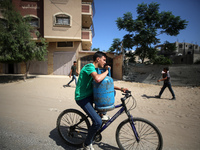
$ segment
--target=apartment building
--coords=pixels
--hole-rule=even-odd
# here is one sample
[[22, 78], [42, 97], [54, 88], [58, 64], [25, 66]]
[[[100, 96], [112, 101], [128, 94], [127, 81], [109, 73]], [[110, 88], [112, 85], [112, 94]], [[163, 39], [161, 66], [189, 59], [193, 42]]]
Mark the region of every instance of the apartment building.
[[[172, 56], [171, 54], [171, 58], [175, 64], [192, 64], [196, 62], [196, 61], [200, 61], [200, 46], [196, 44], [183, 42], [182, 43], [178, 42], [175, 42], [174, 45], [176, 46], [176, 50], [174, 52]], [[157, 45], [156, 47], [158, 51], [159, 54], [164, 55], [167, 53], [164, 50], [164, 46], [162, 43], [161, 45]]]
[[[35, 61], [31, 62], [29, 73], [36, 74], [68, 75], [74, 60], [78, 61], [78, 67], [80, 71], [81, 65], [81, 57], [83, 56], [92, 55], [89, 53], [92, 43], [92, 38], [94, 34], [93, 22], [94, 6], [94, 0], [11, 0], [16, 9], [20, 12], [23, 17], [31, 17], [30, 23], [35, 29], [39, 31], [42, 37], [44, 37], [49, 44], [48, 49], [48, 54], [46, 57], [46, 61]], [[21, 64], [1, 64], [0, 71], [2, 73], [25, 73], [25, 68], [24, 64], [20, 63]], [[32, 32], [33, 40], [38, 40]]]

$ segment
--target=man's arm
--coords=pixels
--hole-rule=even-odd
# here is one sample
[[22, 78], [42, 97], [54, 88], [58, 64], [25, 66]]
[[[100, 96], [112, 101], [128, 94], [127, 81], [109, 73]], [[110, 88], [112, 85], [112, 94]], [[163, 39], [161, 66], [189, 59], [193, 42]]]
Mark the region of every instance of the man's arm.
[[77, 75], [79, 75], [78, 70], [77, 72], [77, 68], [76, 71]]
[[101, 74], [97, 74], [97, 72], [92, 72], [91, 75], [95, 81], [97, 83], [101, 82], [107, 75], [108, 74], [108, 70], [107, 70]]
[[106, 71], [101, 74], [97, 74], [97, 72], [92, 72], [91, 75], [95, 81], [97, 83], [101, 82], [107, 75], [109, 73], [108, 69], [112, 67], [109, 66], [105, 66]]
[[115, 86], [114, 87], [115, 90], [120, 90], [120, 91], [125, 93], [128, 89], [126, 88], [120, 87], [122, 88]]
[[167, 80], [168, 77], [166, 77], [164, 78], [156, 81], [158, 82], [162, 81]]
[[73, 69], [71, 69], [69, 77], [71, 78], [72, 70]]

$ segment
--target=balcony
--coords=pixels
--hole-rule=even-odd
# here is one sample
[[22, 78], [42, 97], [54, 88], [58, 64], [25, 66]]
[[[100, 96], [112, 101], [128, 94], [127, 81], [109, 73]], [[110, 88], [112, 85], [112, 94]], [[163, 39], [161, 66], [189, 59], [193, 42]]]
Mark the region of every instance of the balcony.
[[93, 14], [92, 5], [89, 3], [90, 4], [86, 3], [82, 3], [82, 27], [84, 27], [88, 28], [92, 25], [93, 21]]
[[82, 38], [81, 36], [82, 40], [82, 50], [90, 50], [91, 49], [92, 41], [92, 31], [88, 29], [82, 29], [82, 36], [81, 34]]

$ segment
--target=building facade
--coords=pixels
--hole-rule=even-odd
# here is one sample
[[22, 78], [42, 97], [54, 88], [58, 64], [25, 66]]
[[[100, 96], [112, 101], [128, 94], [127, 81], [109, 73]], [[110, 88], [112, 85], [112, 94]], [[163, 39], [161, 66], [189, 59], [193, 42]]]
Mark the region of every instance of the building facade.
[[[68, 75], [74, 60], [78, 61], [78, 67], [80, 71], [80, 65], [81, 55], [90, 50], [92, 43], [92, 38], [94, 34], [93, 22], [94, 6], [94, 0], [12, 0], [12, 2], [17, 11], [19, 11], [23, 17], [30, 17], [30, 23], [34, 28], [34, 29], [39, 31], [42, 37], [44, 37], [48, 43], [48, 54], [46, 57], [46, 61], [32, 61], [30, 68], [29, 73], [34, 74], [40, 74], [63, 75]], [[25, 65], [22, 63], [18, 64], [1, 64], [0, 69], [0, 73], [25, 73]], [[34, 32], [32, 32], [33, 40], [38, 40]]]
[[[184, 42], [180, 43], [179, 42], [175, 42], [176, 49], [172, 55], [170, 57], [176, 65], [177, 64], [192, 64], [198, 61], [200, 61], [200, 46], [196, 44], [188, 43]], [[165, 55], [164, 46], [165, 45], [160, 45], [156, 46], [157, 49], [159, 53], [160, 54]]]

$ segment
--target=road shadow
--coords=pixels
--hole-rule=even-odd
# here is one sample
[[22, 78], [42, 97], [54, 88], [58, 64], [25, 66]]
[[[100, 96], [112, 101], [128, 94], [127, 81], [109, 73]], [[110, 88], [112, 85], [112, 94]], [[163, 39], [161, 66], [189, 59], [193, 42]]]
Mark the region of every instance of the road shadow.
[[154, 96], [149, 96], [145, 94], [143, 94], [142, 97], [144, 97], [148, 99], [153, 98], [157, 98]]
[[[55, 129], [53, 129], [50, 133], [49, 137], [56, 142], [56, 145], [60, 146], [65, 149], [68, 150], [81, 150], [84, 148], [80, 147], [76, 147], [68, 145], [61, 137], [58, 132], [56, 127]], [[97, 145], [100, 149], [107, 150], [118, 150], [119, 148], [113, 146], [106, 143], [100, 142], [96, 143], [98, 142], [94, 142], [93, 146], [94, 144], [94, 146]]]
[[104, 150], [119, 150], [119, 148], [113, 146], [106, 143], [100, 142], [98, 143], [94, 143], [95, 146], [95, 144], [99, 146], [98, 147]]
[[[158, 98], [156, 96], [148, 96], [149, 95], [143, 94], [142, 97], [148, 98], [147, 99], [154, 98], [154, 99], [160, 99], [160, 100], [172, 100], [168, 98]], [[173, 100], [172, 101], [173, 101]]]
[[[24, 81], [24, 75], [12, 74], [14, 75], [10, 74], [7, 74], [9, 75], [0, 75], [0, 85], [2, 82], [2, 84], [15, 82]], [[30, 79], [36, 78], [36, 76], [32, 75], [33, 76], [29, 76], [28, 75], [27, 80]]]
[[73, 85], [67, 86], [69, 85], [63, 85], [64, 88], [75, 88], [77, 87]]
[[57, 128], [53, 129], [50, 133], [50, 135], [48, 136], [56, 142], [56, 145], [60, 146], [67, 150], [81, 150], [81, 148], [74, 147], [67, 144], [60, 136], [57, 130]]

